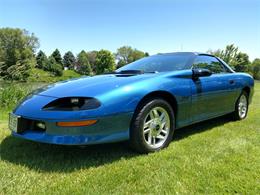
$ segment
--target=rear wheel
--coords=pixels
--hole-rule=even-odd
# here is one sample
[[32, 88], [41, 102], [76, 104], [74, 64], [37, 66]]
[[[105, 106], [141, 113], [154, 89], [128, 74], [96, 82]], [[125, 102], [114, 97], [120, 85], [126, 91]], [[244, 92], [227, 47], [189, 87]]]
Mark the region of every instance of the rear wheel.
[[171, 107], [168, 102], [162, 99], [156, 98], [145, 102], [135, 114], [132, 123], [130, 133], [130, 143], [132, 148], [141, 153], [145, 153], [157, 151], [168, 146], [171, 141], [173, 134], [175, 124], [174, 123], [174, 113]]
[[241, 120], [246, 118], [248, 111], [248, 94], [244, 91], [242, 91], [242, 92], [236, 103], [236, 107], [234, 112], [233, 114], [233, 118], [236, 120]]

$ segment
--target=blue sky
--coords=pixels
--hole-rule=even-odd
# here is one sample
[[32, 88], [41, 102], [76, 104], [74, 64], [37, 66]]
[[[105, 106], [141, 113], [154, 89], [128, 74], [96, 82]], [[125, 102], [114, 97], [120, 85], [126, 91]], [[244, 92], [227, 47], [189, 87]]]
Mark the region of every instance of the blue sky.
[[26, 29], [34, 33], [40, 40], [40, 48], [49, 55], [56, 47], [63, 53], [71, 49], [75, 54], [83, 49], [87, 51], [92, 50], [98, 50], [102, 48], [115, 52], [118, 47], [125, 45], [129, 45], [135, 48], [154, 54], [160, 52], [187, 51], [197, 51], [204, 52], [210, 49], [224, 48], [228, 44], [233, 43], [239, 47], [241, 51], [248, 53], [251, 60], [260, 56], [260, 0], [214, 0], [210, 1], [204, 0], [181, 0], [104, 0], [5, 0], [0, 0], [0, 27], [17, 27]]

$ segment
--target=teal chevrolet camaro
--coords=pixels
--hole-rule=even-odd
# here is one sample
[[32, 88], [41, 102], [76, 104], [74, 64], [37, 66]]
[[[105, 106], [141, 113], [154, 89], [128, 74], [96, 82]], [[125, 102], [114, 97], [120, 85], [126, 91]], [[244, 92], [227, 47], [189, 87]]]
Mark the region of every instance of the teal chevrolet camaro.
[[54, 84], [35, 91], [25, 98], [10, 114], [9, 126], [14, 136], [38, 142], [66, 145], [83, 145], [115, 142], [128, 140], [132, 148], [141, 153], [157, 151], [168, 146], [174, 134], [174, 130], [191, 124], [231, 113], [234, 119], [241, 120], [247, 117], [248, 106], [252, 99], [254, 82], [253, 78], [249, 74], [235, 72], [222, 60], [212, 55], [200, 53], [186, 52], [175, 53], [159, 54], [144, 58], [122, 67], [111, 73], [65, 81]]

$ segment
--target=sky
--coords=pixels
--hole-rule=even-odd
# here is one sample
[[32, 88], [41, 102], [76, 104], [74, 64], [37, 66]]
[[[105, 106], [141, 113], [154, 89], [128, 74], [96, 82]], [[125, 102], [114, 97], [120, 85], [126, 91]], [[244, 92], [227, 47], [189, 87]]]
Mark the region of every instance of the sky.
[[5, 27], [20, 28], [25, 29], [34, 34], [39, 38], [40, 44], [40, 49], [50, 55], [57, 48], [63, 53], [69, 50], [76, 54], [83, 50], [87, 51], [94, 50], [107, 49], [114, 52], [120, 47], [124, 45], [128, 45], [151, 54], [180, 51], [190, 51], [205, 52], [209, 50], [223, 49], [228, 44], [234, 44], [239, 47], [240, 51], [248, 53], [251, 61], [255, 58], [260, 58], [260, 0], [159, 0], [55, 0], [0, 0], [0, 28]]

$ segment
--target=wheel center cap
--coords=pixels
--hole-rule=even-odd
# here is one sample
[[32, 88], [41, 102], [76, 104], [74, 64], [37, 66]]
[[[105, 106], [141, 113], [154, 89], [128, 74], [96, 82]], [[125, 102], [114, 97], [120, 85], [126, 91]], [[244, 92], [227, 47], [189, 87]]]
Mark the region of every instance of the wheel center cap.
[[161, 127], [159, 121], [157, 120], [153, 120], [155, 121], [151, 122], [150, 128], [152, 132], [153, 137], [154, 136], [158, 135], [159, 132]]

